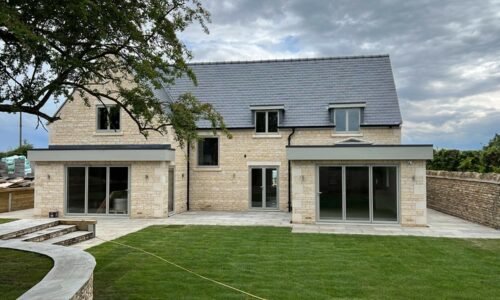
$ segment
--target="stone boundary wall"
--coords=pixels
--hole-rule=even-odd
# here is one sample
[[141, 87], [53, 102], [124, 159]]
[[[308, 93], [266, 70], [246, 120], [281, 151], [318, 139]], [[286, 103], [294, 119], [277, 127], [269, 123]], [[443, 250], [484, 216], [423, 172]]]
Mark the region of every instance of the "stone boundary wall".
[[18, 298], [22, 300], [27, 299], [31, 300], [36, 299], [87, 300], [93, 299], [93, 273], [96, 263], [94, 257], [88, 253], [78, 249], [37, 242], [27, 242], [15, 240], [0, 240], [0, 248], [5, 248], [38, 253], [50, 257], [54, 262], [54, 266], [41, 281]]
[[0, 212], [6, 212], [20, 210], [29, 209], [34, 207], [34, 187], [27, 187], [25, 188], [14, 188], [0, 189]]
[[429, 170], [427, 173], [427, 207], [467, 220], [498, 229], [500, 229], [500, 174], [490, 173], [461, 172], [433, 171]]

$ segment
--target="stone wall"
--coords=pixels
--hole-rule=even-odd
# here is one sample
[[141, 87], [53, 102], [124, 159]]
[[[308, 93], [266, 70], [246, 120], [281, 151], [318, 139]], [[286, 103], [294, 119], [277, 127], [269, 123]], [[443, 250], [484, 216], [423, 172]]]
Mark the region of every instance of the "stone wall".
[[425, 175], [426, 161], [412, 161], [411, 164], [407, 161], [292, 161], [292, 201], [293, 205], [292, 222], [297, 223], [314, 223], [317, 221], [316, 210], [316, 170], [318, 164], [329, 165], [372, 165], [383, 164], [392, 165], [396, 164], [399, 165], [400, 181], [400, 223], [404, 226], [426, 226], [427, 222], [426, 209], [426, 179]]
[[[25, 188], [18, 188], [0, 189], [0, 213], [3, 212], [13, 211], [34, 208], [34, 187], [27, 187]], [[9, 197], [10, 199], [10, 206], [9, 203]]]
[[495, 228], [500, 230], [500, 174], [484, 174], [468, 172], [427, 171], [427, 189], [428, 207], [455, 216], [474, 222]]

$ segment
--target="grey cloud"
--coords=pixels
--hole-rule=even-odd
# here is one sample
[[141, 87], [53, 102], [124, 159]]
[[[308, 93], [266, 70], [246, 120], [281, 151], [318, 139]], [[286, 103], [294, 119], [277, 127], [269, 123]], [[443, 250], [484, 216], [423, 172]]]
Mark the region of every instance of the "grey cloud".
[[[475, 136], [491, 136], [500, 130], [497, 117], [500, 110], [500, 99], [495, 103], [488, 102], [487, 107], [481, 105], [482, 98], [475, 100], [473, 96], [500, 91], [500, 9], [500, 2], [495, 1], [292, 1], [208, 1], [207, 6], [213, 15], [212, 34], [206, 37], [193, 33], [187, 36], [187, 40], [198, 39], [193, 51], [197, 60], [229, 60], [240, 59], [346, 55], [390, 53], [399, 95], [402, 100], [402, 112], [408, 124], [412, 124], [411, 129], [406, 130], [407, 135], [419, 135], [418, 126], [448, 124], [462, 120], [476, 131]], [[438, 133], [428, 132], [420, 138], [441, 146], [480, 147], [479, 140], [465, 142], [460, 140], [464, 133], [449, 134], [447, 139], [441, 139]], [[275, 45], [265, 47], [265, 43], [278, 43], [272, 39], [283, 40], [288, 36], [293, 37], [295, 51], [288, 51]], [[450, 110], [455, 101], [463, 103], [465, 98], [474, 104]], [[473, 122], [470, 117], [479, 110], [484, 110], [488, 115]], [[428, 105], [434, 105], [432, 114], [425, 114], [429, 109]], [[448, 104], [439, 106], [439, 98]], [[409, 106], [403, 102], [415, 104]], [[429, 102], [430, 98], [438, 101]]]

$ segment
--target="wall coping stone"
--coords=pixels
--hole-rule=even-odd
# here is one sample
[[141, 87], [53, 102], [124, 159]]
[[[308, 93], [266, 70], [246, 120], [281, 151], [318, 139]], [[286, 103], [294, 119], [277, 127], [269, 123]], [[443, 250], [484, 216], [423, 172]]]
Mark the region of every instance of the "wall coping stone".
[[486, 183], [499, 184], [500, 186], [500, 174], [494, 173], [488, 173], [466, 172], [459, 172], [445, 171], [427, 170], [427, 176], [431, 177], [442, 178], [454, 179], [468, 181], [473, 181]]
[[94, 257], [88, 253], [78, 249], [55, 245], [35, 242], [28, 242], [13, 240], [0, 240], [0, 248], [5, 248], [38, 253], [50, 257], [54, 262], [54, 266], [41, 281], [17, 299], [59, 299], [64, 300], [73, 299], [92, 298], [92, 294], [88, 295], [79, 295], [89, 284], [92, 286], [93, 271], [96, 264]]

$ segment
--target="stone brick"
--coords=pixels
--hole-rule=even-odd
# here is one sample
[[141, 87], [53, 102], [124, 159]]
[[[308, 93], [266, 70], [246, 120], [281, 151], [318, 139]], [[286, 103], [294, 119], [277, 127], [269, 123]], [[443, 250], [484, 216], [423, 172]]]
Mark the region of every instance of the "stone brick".
[[500, 228], [500, 174], [485, 174], [468, 172], [427, 171], [427, 188], [428, 206], [436, 210], [468, 220], [474, 222], [498, 229]]

